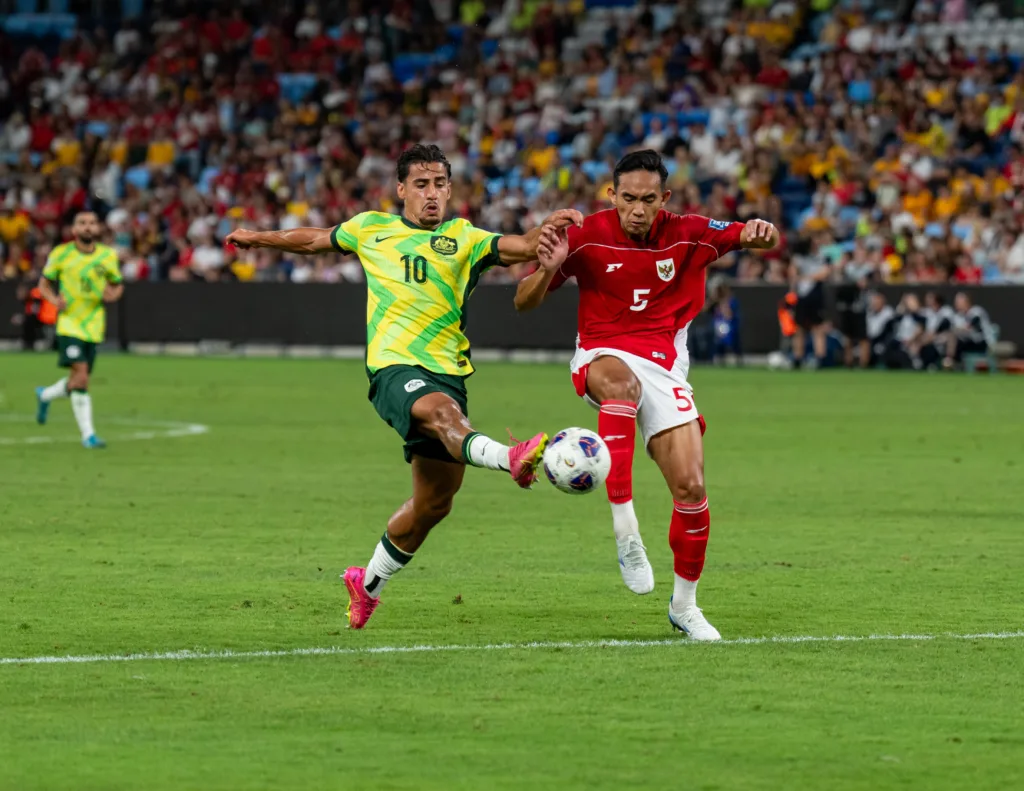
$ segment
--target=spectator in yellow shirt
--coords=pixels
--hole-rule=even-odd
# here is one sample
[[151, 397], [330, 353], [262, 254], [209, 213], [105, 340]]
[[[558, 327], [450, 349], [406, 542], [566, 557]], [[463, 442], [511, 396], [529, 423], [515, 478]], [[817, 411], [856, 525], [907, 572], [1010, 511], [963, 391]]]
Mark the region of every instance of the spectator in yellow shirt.
[[979, 199], [983, 201], [991, 201], [1007, 193], [1011, 188], [1010, 182], [994, 167], [990, 167], [985, 170], [984, 177], [981, 182], [978, 192]]
[[175, 143], [169, 136], [166, 129], [161, 128], [156, 133], [155, 137], [148, 146], [146, 161], [147, 166], [156, 170], [166, 170], [172, 167], [175, 159], [176, 151]]
[[908, 185], [908, 191], [904, 196], [902, 204], [903, 210], [912, 215], [918, 227], [923, 227], [928, 221], [930, 217], [933, 199], [932, 194], [927, 190], [919, 179], [911, 178]]
[[30, 219], [24, 212], [16, 211], [12, 202], [9, 200], [0, 205], [0, 237], [6, 246], [21, 243], [31, 227]]
[[81, 144], [73, 135], [70, 130], [64, 127], [58, 133], [51, 144], [51, 148], [58, 168], [76, 168], [80, 165], [82, 150]]
[[933, 217], [938, 220], [947, 221], [959, 212], [960, 206], [960, 197], [954, 193], [949, 185], [943, 184], [939, 189], [938, 195], [934, 202], [932, 209]]

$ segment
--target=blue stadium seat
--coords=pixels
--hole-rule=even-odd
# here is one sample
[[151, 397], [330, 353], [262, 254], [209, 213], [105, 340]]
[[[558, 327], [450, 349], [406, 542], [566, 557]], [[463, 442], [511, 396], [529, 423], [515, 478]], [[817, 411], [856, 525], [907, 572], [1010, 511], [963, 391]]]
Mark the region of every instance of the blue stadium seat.
[[432, 61], [432, 55], [424, 53], [407, 53], [396, 56], [391, 65], [394, 77], [400, 83], [405, 83], [424, 72]]
[[277, 80], [283, 97], [293, 104], [301, 103], [316, 86], [318, 79], [315, 74], [305, 73], [285, 73], [277, 75]]
[[125, 173], [125, 181], [140, 190], [144, 190], [148, 188], [151, 180], [149, 169], [142, 165], [129, 168]]
[[684, 127], [694, 125], [707, 125], [710, 119], [710, 111], [705, 108], [695, 108], [697, 109], [685, 110], [680, 112], [677, 117], [677, 121], [679, 125]]
[[89, 121], [85, 127], [85, 131], [90, 134], [100, 138], [105, 138], [109, 135], [110, 127], [108, 123], [100, 121]]
[[432, 59], [435, 64], [448, 64], [455, 60], [457, 53], [457, 49], [455, 45], [451, 44], [446, 44], [437, 48], [433, 53]]
[[75, 37], [77, 26], [76, 16], [69, 14], [53, 14], [17, 13], [6, 17], [3, 22], [3, 29], [11, 35], [38, 38], [55, 35], [63, 39], [69, 39]]
[[581, 164], [581, 169], [590, 181], [596, 182], [603, 178], [610, 172], [606, 162], [598, 160], [588, 160]]

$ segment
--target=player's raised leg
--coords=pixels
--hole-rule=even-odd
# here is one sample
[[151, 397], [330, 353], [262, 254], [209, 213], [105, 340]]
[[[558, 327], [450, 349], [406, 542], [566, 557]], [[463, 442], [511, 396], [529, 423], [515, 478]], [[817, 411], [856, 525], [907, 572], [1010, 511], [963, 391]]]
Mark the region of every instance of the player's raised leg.
[[625, 362], [613, 356], [602, 356], [591, 363], [587, 372], [587, 392], [600, 405], [598, 432], [609, 448], [612, 464], [606, 483], [606, 489], [611, 508], [621, 574], [627, 587], [636, 594], [647, 594], [654, 590], [654, 576], [640, 534], [632, 497], [632, 469], [635, 446], [637, 408], [641, 394], [641, 384]]
[[57, 382], [47, 387], [36, 387], [36, 392], [37, 407], [36, 420], [39, 425], [43, 425], [47, 422], [49, 405], [52, 401], [63, 398], [67, 398], [70, 393], [68, 386], [68, 377], [64, 377]]
[[394, 513], [366, 568], [350, 567], [343, 577], [350, 596], [348, 614], [350, 626], [357, 629], [363, 628], [376, 608], [381, 594], [388, 581], [411, 561], [432, 528], [442, 521], [450, 512], [455, 495], [461, 486], [465, 470], [464, 464], [413, 456], [412, 461], [413, 496]]
[[420, 431], [430, 437], [438, 439], [453, 458], [472, 466], [508, 472], [521, 488], [530, 488], [537, 478], [536, 471], [548, 439], [546, 434], [540, 433], [511, 447], [475, 431], [457, 402], [443, 393], [435, 392], [424, 396], [416, 401], [412, 409], [412, 416]]
[[649, 451], [661, 470], [673, 496], [674, 504], [669, 533], [669, 541], [674, 557], [674, 590], [669, 606], [669, 619], [673, 626], [695, 640], [712, 641], [721, 639], [719, 632], [709, 623], [696, 603], [696, 589], [704, 566], [710, 526], [710, 518], [704, 482], [702, 437], [699, 420], [695, 420], [653, 436], [649, 442]]

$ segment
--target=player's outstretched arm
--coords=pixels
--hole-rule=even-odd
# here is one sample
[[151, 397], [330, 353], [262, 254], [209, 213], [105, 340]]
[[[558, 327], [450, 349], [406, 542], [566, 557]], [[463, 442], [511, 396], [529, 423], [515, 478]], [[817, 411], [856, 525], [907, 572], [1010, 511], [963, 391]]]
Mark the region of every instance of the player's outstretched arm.
[[297, 228], [291, 230], [262, 232], [243, 229], [238, 229], [229, 234], [225, 241], [243, 249], [254, 248], [268, 248], [301, 255], [314, 255], [335, 251], [331, 236], [333, 229], [315, 228]]
[[772, 223], [759, 219], [752, 219], [746, 223], [740, 234], [740, 239], [744, 249], [772, 249], [779, 243], [780, 237], [778, 230]]
[[575, 209], [563, 209], [555, 212], [548, 216], [540, 226], [523, 235], [510, 235], [502, 236], [498, 242], [498, 253], [502, 265], [510, 265], [532, 261], [538, 258], [538, 247], [544, 228], [564, 229], [571, 225], [581, 226], [583, 222], [583, 214]]
[[551, 283], [567, 257], [569, 248], [565, 229], [557, 230], [552, 226], [546, 226], [542, 232], [538, 244], [538, 258], [540, 268], [519, 283], [514, 303], [517, 311], [526, 312], [540, 306], [545, 298]]

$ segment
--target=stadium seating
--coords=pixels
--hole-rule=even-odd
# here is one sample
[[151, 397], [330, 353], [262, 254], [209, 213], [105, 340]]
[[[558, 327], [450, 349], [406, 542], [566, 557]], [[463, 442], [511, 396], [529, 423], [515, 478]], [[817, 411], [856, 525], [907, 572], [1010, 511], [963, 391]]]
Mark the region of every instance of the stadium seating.
[[[132, 277], [278, 280], [292, 272], [291, 262], [263, 252], [229, 255], [222, 269], [199, 272], [189, 264], [199, 228], [223, 230], [242, 222], [266, 227], [335, 222], [366, 207], [395, 208], [386, 161], [412, 140], [438, 140], [451, 154], [457, 180], [452, 209], [484, 225], [512, 232], [530, 227], [554, 206], [600, 207], [612, 164], [625, 150], [658, 147], [669, 162], [673, 210], [708, 211], [725, 218], [765, 217], [785, 228], [787, 256], [819, 232], [843, 244], [860, 235], [902, 264], [877, 272], [881, 280], [916, 282], [959, 277], [952, 247], [970, 252], [985, 283], [1024, 282], [1024, 243], [1021, 239], [1024, 109], [1024, 18], [1001, 18], [995, 4], [968, 3], [965, 19], [929, 3], [910, 3], [898, 13], [878, 2], [746, 2], [738, 10], [714, 0], [646, 5], [626, 0], [526, 2], [519, 12], [484, 3], [450, 19], [438, 18], [430, 3], [364, 3], [366, 14], [349, 18], [284, 15], [276, 22], [239, 15], [166, 18], [136, 2], [120, 3], [127, 16], [101, 19], [102, 35], [55, 4], [21, 0], [2, 26], [10, 45], [0, 63], [0, 149], [7, 167], [0, 181], [7, 210], [29, 217], [2, 237], [3, 277], [31, 276], [36, 260], [66, 232], [62, 221], [84, 204], [111, 218]], [[937, 265], [925, 272], [904, 267], [904, 229]], [[319, 263], [314, 280], [359, 276], [330, 257]], [[822, 221], [803, 227], [813, 195], [825, 189]], [[162, 233], [154, 241], [145, 230], [155, 210]], [[700, 187], [700, 202], [683, 199], [689, 182]], [[370, 25], [370, 8], [384, 9], [378, 28]], [[908, 200], [909, 184], [917, 179], [925, 188]]]

